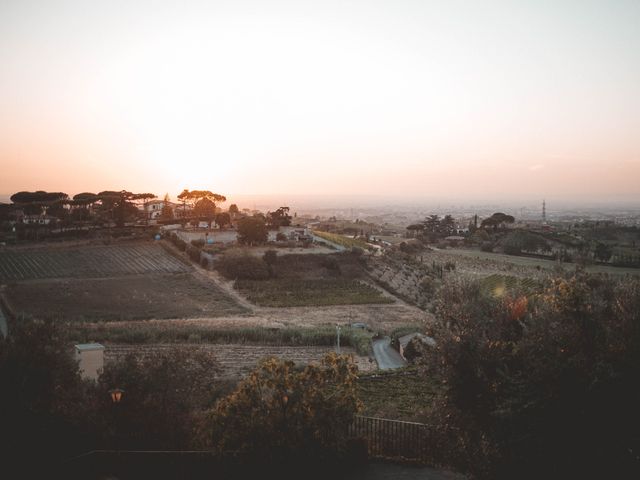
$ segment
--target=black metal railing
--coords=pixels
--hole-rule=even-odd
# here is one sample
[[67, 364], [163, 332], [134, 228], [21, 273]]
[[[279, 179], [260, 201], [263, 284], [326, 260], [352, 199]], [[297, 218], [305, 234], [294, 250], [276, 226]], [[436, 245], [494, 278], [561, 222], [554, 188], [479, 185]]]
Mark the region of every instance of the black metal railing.
[[369, 456], [375, 458], [399, 458], [413, 460], [424, 463], [429, 462], [429, 440], [431, 427], [426, 424], [362, 416], [356, 416], [349, 430], [350, 436], [354, 438], [364, 438], [367, 442]]

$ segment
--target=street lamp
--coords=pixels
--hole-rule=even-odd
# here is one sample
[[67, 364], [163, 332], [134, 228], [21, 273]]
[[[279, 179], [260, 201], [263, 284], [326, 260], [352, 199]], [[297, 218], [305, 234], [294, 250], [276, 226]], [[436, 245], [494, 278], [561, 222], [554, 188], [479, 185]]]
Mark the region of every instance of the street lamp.
[[340, 354], [340, 333], [341, 329], [340, 325], [337, 324], [336, 326], [337, 338], [337, 354]]
[[109, 393], [111, 397], [113, 403], [116, 404], [120, 403], [121, 400], [124, 392], [124, 390], [117, 388], [115, 389], [109, 390], [108, 394]]

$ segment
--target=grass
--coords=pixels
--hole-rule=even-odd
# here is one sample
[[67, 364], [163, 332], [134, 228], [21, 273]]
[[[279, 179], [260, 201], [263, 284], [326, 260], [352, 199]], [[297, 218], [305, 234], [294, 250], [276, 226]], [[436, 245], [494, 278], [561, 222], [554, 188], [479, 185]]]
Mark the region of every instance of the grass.
[[439, 395], [440, 387], [433, 381], [411, 370], [400, 372], [394, 372], [386, 374], [364, 374], [360, 376], [357, 386], [359, 398], [363, 401], [364, 408], [362, 414], [368, 416], [379, 417], [407, 421], [423, 422], [431, 409], [435, 398]]
[[[477, 250], [447, 249], [444, 253], [463, 256], [482, 260], [501, 261], [524, 267], [538, 268], [538, 267], [549, 270], [553, 270], [559, 266], [567, 270], [573, 270], [578, 266], [574, 263], [559, 263], [555, 260], [551, 260], [519, 256], [514, 256], [500, 253], [484, 252]], [[587, 265], [584, 270], [588, 273], [597, 273], [621, 275], [631, 274], [632, 275], [640, 275], [640, 269], [629, 267], [618, 267], [606, 265]]]
[[272, 307], [315, 306], [358, 304], [387, 303], [393, 303], [393, 299], [384, 296], [378, 289], [358, 281], [340, 278], [302, 279], [285, 278], [281, 279], [259, 280], [237, 280], [235, 286], [248, 300], [261, 306]]
[[245, 313], [246, 309], [240, 305], [217, 286], [204, 280], [197, 279], [191, 274], [169, 274], [100, 279], [77, 279], [51, 280], [8, 285], [3, 293], [6, 302], [16, 316], [22, 315], [36, 318], [69, 321], [119, 321], [152, 319], [212, 317], [225, 315]]
[[515, 291], [530, 294], [540, 291], [542, 287], [541, 283], [531, 278], [526, 278], [522, 279], [506, 275], [494, 274], [480, 280], [481, 288], [486, 292], [494, 296], [501, 296], [507, 293]]
[[[255, 327], [214, 329], [206, 326], [192, 325], [184, 325], [178, 326], [174, 324], [166, 326], [154, 324], [129, 324], [125, 325], [100, 323], [91, 324], [69, 323], [69, 337], [78, 342], [100, 342], [130, 344], [191, 343], [240, 344], [281, 346], [331, 346], [336, 344], [336, 328], [332, 326], [310, 328], [300, 327], [270, 328]], [[359, 329], [354, 329], [344, 326], [341, 330], [341, 345], [353, 347], [361, 355], [368, 355], [370, 351], [372, 333]]]
[[363, 249], [367, 249], [371, 246], [365, 242], [359, 239], [355, 239], [351, 238], [338, 234], [327, 232], [315, 230], [314, 229], [313, 234], [326, 240], [342, 246], [346, 248], [358, 247]]

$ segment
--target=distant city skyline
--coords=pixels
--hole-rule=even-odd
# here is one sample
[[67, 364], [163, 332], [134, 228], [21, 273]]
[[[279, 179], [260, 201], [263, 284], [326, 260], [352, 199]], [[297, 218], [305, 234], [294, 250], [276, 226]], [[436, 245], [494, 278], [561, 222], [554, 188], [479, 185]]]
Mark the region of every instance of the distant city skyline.
[[206, 188], [232, 197], [254, 194], [282, 198], [326, 194], [403, 202], [500, 203], [535, 204], [546, 198], [550, 205], [640, 203], [640, 2], [634, 1], [374, 1], [174, 1], [104, 2], [77, 0], [43, 2], [8, 0], [0, 5], [0, 194], [39, 189], [75, 192], [112, 189], [176, 194], [184, 188]]

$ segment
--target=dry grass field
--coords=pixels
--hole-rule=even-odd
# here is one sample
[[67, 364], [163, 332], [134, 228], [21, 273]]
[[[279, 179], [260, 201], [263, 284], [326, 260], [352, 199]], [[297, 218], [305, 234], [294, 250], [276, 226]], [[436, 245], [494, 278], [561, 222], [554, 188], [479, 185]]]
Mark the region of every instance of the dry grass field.
[[271, 279], [266, 281], [252, 280], [236, 280], [236, 289], [250, 301], [260, 306], [273, 307], [318, 306], [325, 305], [393, 303], [393, 299], [383, 295], [379, 289], [356, 280], [350, 280], [339, 278], [329, 279]]
[[243, 314], [247, 311], [215, 283], [197, 274], [193, 266], [154, 242], [137, 242], [116, 245], [52, 246], [0, 250], [0, 283], [5, 284], [0, 293], [9, 311], [14, 315], [68, 321], [117, 321], [143, 319], [188, 318], [213, 317], [221, 315]]
[[247, 312], [222, 290], [214, 284], [187, 273], [168, 275], [141, 275], [111, 278], [89, 279], [66, 279], [31, 281], [8, 285], [4, 290], [3, 294], [9, 309], [18, 315], [24, 315], [36, 318], [76, 321], [116, 321], [146, 319], [187, 318], [210, 317], [243, 313]]

